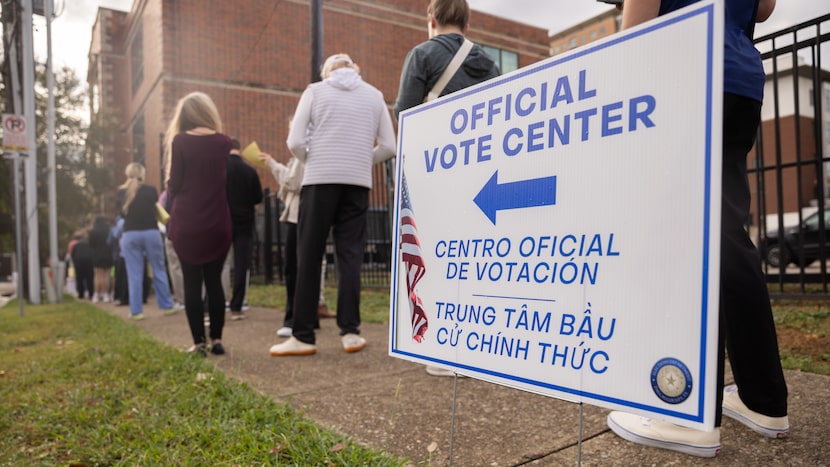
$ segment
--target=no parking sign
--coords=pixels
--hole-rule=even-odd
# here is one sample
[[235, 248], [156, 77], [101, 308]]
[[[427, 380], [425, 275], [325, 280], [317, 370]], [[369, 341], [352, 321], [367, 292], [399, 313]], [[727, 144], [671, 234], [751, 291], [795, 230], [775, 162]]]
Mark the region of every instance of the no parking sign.
[[470, 376], [571, 401], [646, 414], [696, 428], [712, 429], [714, 421], [718, 307], [723, 33], [723, 3], [705, 1], [608, 38], [403, 112], [400, 117], [394, 279], [391, 291], [390, 356], [445, 367]]
[[3, 142], [3, 150], [22, 152], [28, 152], [27, 135], [28, 128], [25, 117], [21, 115], [9, 114], [2, 114]]

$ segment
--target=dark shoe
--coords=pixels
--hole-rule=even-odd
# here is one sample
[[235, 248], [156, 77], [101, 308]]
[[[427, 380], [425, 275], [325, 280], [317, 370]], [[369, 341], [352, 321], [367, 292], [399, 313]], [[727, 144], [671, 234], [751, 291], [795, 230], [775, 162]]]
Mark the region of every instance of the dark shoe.
[[336, 313], [331, 312], [325, 304], [321, 305], [319, 305], [318, 308], [317, 313], [319, 318], [336, 318]]
[[210, 352], [215, 355], [223, 355], [225, 354], [225, 350], [221, 342], [213, 343], [210, 349]]
[[206, 357], [207, 353], [207, 349], [205, 345], [201, 344], [203, 345], [195, 345], [191, 347], [187, 350], [187, 353], [195, 356]]

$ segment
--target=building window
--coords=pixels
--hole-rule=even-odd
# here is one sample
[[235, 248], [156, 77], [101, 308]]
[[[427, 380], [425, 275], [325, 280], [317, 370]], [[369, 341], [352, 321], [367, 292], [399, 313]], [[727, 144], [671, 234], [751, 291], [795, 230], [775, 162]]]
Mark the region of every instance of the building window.
[[576, 48], [578, 45], [578, 41], [575, 37], [570, 40], [570, 48]]
[[132, 128], [133, 156], [133, 161], [140, 163], [146, 167], [146, 154], [144, 120], [144, 115], [142, 113], [137, 116]]
[[131, 81], [133, 94], [135, 94], [143, 79], [143, 29], [140, 24], [137, 28], [131, 47]]
[[508, 51], [489, 46], [482, 46], [484, 50], [496, 63], [499, 67], [501, 73], [508, 73], [517, 69], [518, 69], [518, 54], [515, 52]]

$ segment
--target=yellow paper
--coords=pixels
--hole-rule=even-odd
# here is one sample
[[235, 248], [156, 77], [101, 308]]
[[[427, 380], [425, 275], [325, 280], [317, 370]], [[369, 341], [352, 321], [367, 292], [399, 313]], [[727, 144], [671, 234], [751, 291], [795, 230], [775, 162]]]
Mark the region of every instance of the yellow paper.
[[264, 168], [268, 168], [260, 159], [260, 150], [256, 142], [254, 141], [247, 146], [243, 149], [241, 153], [242, 157], [246, 160], [251, 164], [257, 167]]
[[169, 214], [161, 204], [157, 202], [155, 205], [156, 209], [157, 219], [158, 223], [165, 225], [168, 223], [170, 217]]

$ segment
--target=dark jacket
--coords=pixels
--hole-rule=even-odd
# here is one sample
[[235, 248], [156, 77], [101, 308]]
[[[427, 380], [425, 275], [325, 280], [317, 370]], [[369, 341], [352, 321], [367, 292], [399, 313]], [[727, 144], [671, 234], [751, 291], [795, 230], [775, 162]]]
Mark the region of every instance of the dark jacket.
[[99, 217], [95, 221], [93, 228], [89, 231], [88, 242], [93, 252], [93, 258], [94, 266], [98, 268], [110, 268], [113, 263], [112, 247], [108, 244], [108, 238], [110, 233], [110, 229], [105, 220]]
[[[459, 34], [452, 33], [439, 35], [413, 48], [408, 54], [404, 62], [397, 100], [394, 108], [395, 118], [401, 112], [422, 103], [429, 92], [438, 80], [465, 39]], [[486, 53], [483, 48], [475, 44], [460, 68], [450, 80], [440, 95], [445, 95], [487, 80], [500, 75], [500, 70], [493, 60]]]
[[124, 206], [126, 195], [125, 189], [119, 189], [116, 195], [116, 206], [125, 218], [125, 222], [123, 228], [123, 232], [130, 231], [158, 230], [155, 205], [158, 200], [158, 192], [155, 187], [146, 184], [142, 184], [137, 191], [135, 197], [126, 212], [124, 212]]
[[234, 230], [245, 229], [252, 229], [255, 221], [255, 205], [261, 203], [263, 198], [261, 185], [258, 173], [237, 154], [231, 154], [228, 159], [227, 166], [227, 194], [233, 228]]
[[87, 269], [91, 271], [93, 268], [93, 251], [89, 244], [88, 240], [84, 238], [77, 242], [72, 249], [71, 256], [72, 262], [76, 270], [81, 269]]

